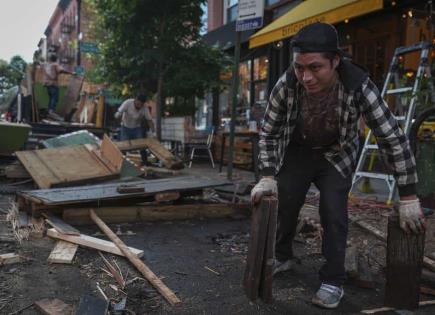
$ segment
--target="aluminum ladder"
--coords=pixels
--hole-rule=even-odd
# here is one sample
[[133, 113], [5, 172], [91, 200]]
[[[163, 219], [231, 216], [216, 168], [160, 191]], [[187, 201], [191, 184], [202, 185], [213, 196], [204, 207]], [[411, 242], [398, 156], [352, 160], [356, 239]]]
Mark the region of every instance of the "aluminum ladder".
[[[430, 42], [421, 42], [415, 45], [396, 48], [385, 80], [381, 94], [383, 100], [388, 95], [392, 95], [396, 96], [396, 104], [401, 113], [395, 117], [405, 134], [409, 135], [417, 103], [417, 93], [420, 88], [423, 76], [430, 78], [430, 70], [428, 64], [428, 56], [432, 46]], [[360, 180], [364, 178], [369, 179], [377, 179], [384, 180], [388, 187], [389, 192], [388, 196], [387, 203], [391, 203], [396, 187], [396, 182], [393, 174], [372, 172], [363, 170], [368, 155], [372, 153], [372, 159], [379, 148], [377, 144], [372, 144], [373, 131], [369, 130], [362, 149], [353, 178], [351, 192], [353, 191]], [[407, 54], [412, 53], [420, 50], [420, 60], [416, 75], [412, 86], [400, 87], [399, 81], [398, 70], [400, 58]], [[409, 104], [403, 108], [399, 95], [410, 94]], [[433, 85], [429, 80], [432, 101], [434, 100]], [[392, 84], [396, 87], [391, 89]]]

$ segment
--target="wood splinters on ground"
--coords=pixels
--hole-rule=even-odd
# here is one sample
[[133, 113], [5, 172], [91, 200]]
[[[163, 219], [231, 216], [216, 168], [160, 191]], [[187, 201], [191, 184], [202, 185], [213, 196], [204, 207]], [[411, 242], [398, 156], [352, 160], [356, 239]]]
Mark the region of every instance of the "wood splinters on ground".
[[206, 266], [204, 268], [213, 273], [217, 275], [220, 275], [220, 273]]
[[[388, 307], [379, 307], [381, 308], [377, 308], [368, 310], [362, 310], [361, 313], [364, 314], [374, 314], [379, 312], [394, 311], [395, 309], [396, 308]], [[430, 301], [425, 301], [419, 302], [419, 307], [434, 305], [435, 305], [435, 300], [428, 300]]]

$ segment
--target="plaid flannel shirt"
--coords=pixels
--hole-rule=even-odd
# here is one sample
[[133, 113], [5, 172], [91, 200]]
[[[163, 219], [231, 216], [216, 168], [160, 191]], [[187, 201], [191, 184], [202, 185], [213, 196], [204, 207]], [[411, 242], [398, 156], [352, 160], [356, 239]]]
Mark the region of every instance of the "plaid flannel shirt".
[[[339, 75], [340, 79], [338, 92], [339, 136], [339, 147], [330, 149], [324, 153], [325, 158], [345, 177], [352, 174], [356, 166], [359, 143], [358, 132], [360, 115], [362, 115], [366, 123], [372, 130], [376, 138], [381, 152], [387, 165], [393, 173], [398, 185], [400, 196], [415, 194], [415, 184], [417, 180], [415, 161], [408, 140], [374, 84], [367, 76], [352, 91], [345, 87], [343, 78]], [[261, 130], [259, 145], [260, 151], [259, 158], [262, 175], [277, 175], [284, 161], [284, 155], [296, 126], [299, 107], [298, 92], [302, 87], [296, 80], [294, 84], [288, 82], [293, 70], [289, 69], [278, 81], [271, 93]]]

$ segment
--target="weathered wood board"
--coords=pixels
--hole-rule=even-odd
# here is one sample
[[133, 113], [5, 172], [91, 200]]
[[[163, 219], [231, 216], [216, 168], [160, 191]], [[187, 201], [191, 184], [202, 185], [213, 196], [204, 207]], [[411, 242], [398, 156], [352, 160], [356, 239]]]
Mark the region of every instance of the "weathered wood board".
[[129, 182], [129, 185], [144, 186], [144, 192], [140, 193], [119, 193], [116, 188], [123, 183], [111, 183], [95, 185], [82, 186], [48, 189], [44, 189], [21, 192], [18, 195], [26, 199], [39, 202], [45, 205], [60, 205], [77, 204], [95, 201], [114, 200], [134, 198], [148, 196], [153, 196], [162, 192], [176, 191], [180, 192], [187, 191], [194, 191], [222, 185], [226, 185], [230, 182], [226, 179], [216, 178], [210, 178], [195, 176], [182, 176], [178, 177], [153, 180], [142, 180]]
[[42, 314], [47, 315], [71, 315], [73, 311], [73, 307], [70, 305], [63, 302], [62, 300], [58, 299], [43, 299], [41, 300], [35, 301], [34, 304], [36, 307]]
[[153, 138], [141, 138], [143, 139], [138, 139], [116, 142], [117, 147], [122, 151], [136, 150], [143, 149], [149, 149], [158, 159], [162, 161], [165, 166], [170, 169], [180, 169], [184, 167], [182, 161], [180, 160], [165, 148], [157, 139]]
[[[122, 256], [124, 256], [123, 254], [115, 244], [111, 242], [82, 234], [79, 236], [70, 235], [66, 235], [59, 233], [53, 228], [47, 230], [47, 235], [53, 238], [62, 240], [83, 246], [110, 253]], [[135, 255], [139, 257], [143, 256], [144, 251], [135, 248], [129, 247], [129, 248]]]
[[53, 148], [30, 151], [22, 151], [16, 152], [17, 156], [26, 169], [40, 188], [46, 188], [67, 186], [87, 183], [116, 177], [120, 174], [112, 171], [101, 159], [83, 145], [69, 147]]
[[78, 248], [78, 245], [76, 244], [61, 240], [57, 241], [47, 260], [50, 263], [56, 263], [71, 264]]

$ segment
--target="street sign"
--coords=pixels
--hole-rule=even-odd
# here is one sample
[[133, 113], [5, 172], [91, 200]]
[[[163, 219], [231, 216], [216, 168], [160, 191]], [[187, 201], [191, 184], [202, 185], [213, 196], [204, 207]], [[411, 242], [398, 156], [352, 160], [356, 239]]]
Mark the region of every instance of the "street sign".
[[238, 16], [236, 24], [236, 31], [243, 31], [255, 29], [260, 28], [263, 24], [264, 0], [239, 0], [238, 5]]
[[90, 53], [97, 54], [100, 52], [98, 47], [95, 43], [89, 42], [80, 42], [80, 51], [84, 53]]

